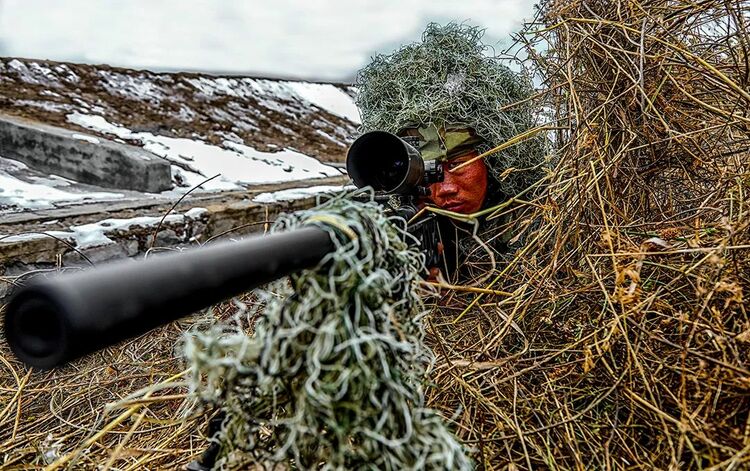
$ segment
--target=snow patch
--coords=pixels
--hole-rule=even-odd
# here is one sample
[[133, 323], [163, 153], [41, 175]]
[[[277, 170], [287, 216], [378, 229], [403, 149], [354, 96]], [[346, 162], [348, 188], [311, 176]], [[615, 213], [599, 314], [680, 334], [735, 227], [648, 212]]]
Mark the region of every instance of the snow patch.
[[[0, 236], [0, 243], [16, 243], [53, 236], [75, 244], [76, 248], [83, 249], [115, 243], [107, 236], [119, 231], [127, 231], [134, 227], [156, 227], [162, 219], [161, 215], [157, 217], [144, 216], [126, 219], [111, 218], [94, 223], [77, 226], [71, 226], [69, 231], [51, 231], [35, 233], [27, 233], [9, 236]], [[164, 223], [175, 224], [184, 222], [186, 215], [176, 214], [169, 215], [164, 219]]]
[[199, 218], [204, 214], [208, 212], [209, 211], [205, 208], [200, 207], [196, 207], [187, 211], [184, 215], [186, 217], [191, 219], [195, 219]]
[[346, 119], [355, 124], [361, 124], [361, 120], [358, 108], [356, 106], [352, 97], [341, 89], [331, 84], [323, 84], [303, 82], [288, 82], [284, 83], [289, 87], [298, 95], [307, 101], [333, 114]]
[[147, 78], [143, 77], [133, 77], [129, 75], [103, 70], [99, 70], [98, 74], [101, 78], [101, 85], [110, 93], [116, 95], [132, 98], [141, 101], [151, 101], [160, 102], [164, 97], [164, 90]]
[[88, 142], [94, 144], [99, 144], [100, 140], [92, 136], [74, 133], [71, 137], [75, 139], [76, 139]]
[[[76, 247], [81, 249], [110, 244], [115, 243], [106, 234], [118, 231], [126, 231], [135, 226], [145, 227], [156, 226], [162, 220], [162, 216], [156, 217], [145, 216], [126, 219], [108, 219], [94, 223], [78, 226], [71, 226], [72, 237], [76, 242]], [[185, 216], [174, 214], [164, 218], [164, 223], [178, 223], [183, 222]]]
[[0, 205], [8, 205], [20, 207], [26, 209], [39, 209], [52, 208], [58, 203], [69, 203], [87, 200], [110, 200], [125, 197], [119, 193], [100, 192], [84, 193], [74, 193], [61, 190], [49, 185], [55, 182], [46, 181], [42, 184], [29, 183], [16, 178], [0, 170]]
[[361, 123], [359, 111], [350, 95], [336, 85], [307, 82], [279, 81], [263, 79], [206, 78], [202, 77], [187, 80], [200, 94], [211, 96], [254, 97], [262, 106], [280, 113], [291, 114], [293, 110], [289, 107], [288, 102], [302, 102], [311, 104], [332, 114], [348, 120], [357, 125]]
[[27, 177], [37, 184], [44, 185], [52, 187], [65, 187], [69, 186], [75, 182], [65, 178], [52, 174], [47, 177], [31, 176]]
[[346, 144], [339, 140], [329, 135], [323, 131], [319, 129], [315, 129], [315, 133], [321, 136], [330, 141], [338, 146], [346, 147]]
[[279, 191], [262, 193], [253, 198], [252, 202], [263, 203], [273, 203], [285, 201], [290, 201], [307, 198], [317, 195], [326, 194], [338, 193], [349, 190], [354, 189], [354, 186], [340, 186], [321, 185], [309, 187], [288, 189]]
[[342, 175], [339, 170], [324, 164], [313, 158], [292, 150], [284, 149], [277, 152], [262, 152], [248, 146], [225, 140], [222, 148], [198, 139], [173, 138], [144, 132], [138, 133], [110, 123], [100, 116], [72, 113], [67, 116], [68, 121], [86, 128], [113, 135], [121, 138], [139, 141], [143, 148], [173, 163], [173, 176], [178, 185], [192, 187], [215, 175], [221, 176], [203, 184], [202, 189], [214, 191], [240, 189], [242, 185], [281, 182]]
[[27, 100], [15, 100], [15, 104], [23, 106], [23, 105], [30, 106], [54, 113], [63, 113], [71, 111], [72, 107], [68, 105], [54, 102], [47, 101], [43, 101]]

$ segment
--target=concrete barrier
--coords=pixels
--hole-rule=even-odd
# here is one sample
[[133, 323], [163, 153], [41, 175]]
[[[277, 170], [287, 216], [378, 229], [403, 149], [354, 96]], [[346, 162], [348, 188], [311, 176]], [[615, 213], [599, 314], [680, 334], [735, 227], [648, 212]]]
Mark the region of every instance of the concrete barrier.
[[[249, 200], [231, 201], [201, 202], [204, 210], [192, 213], [187, 209], [193, 202], [187, 201], [178, 211], [176, 220], [165, 219], [162, 223], [154, 244], [153, 237], [156, 228], [154, 224], [144, 225], [136, 222], [124, 229], [117, 228], [105, 234], [109, 242], [80, 247], [70, 228], [67, 234], [47, 230], [44, 225], [36, 225], [31, 232], [25, 231], [18, 236], [0, 236], [0, 307], [15, 283], [19, 284], [27, 277], [63, 269], [76, 269], [124, 257], [139, 258], [152, 246], [163, 250], [193, 247], [210, 240], [235, 238], [264, 231], [268, 222], [275, 220], [280, 213], [306, 209], [315, 205], [315, 196], [308, 198], [264, 204], [254, 203]], [[163, 214], [151, 211], [150, 215], [158, 221]], [[97, 223], [96, 219], [86, 219], [87, 223]], [[145, 211], [138, 211], [141, 217]], [[114, 217], [124, 217], [120, 213]], [[72, 222], [79, 217], [71, 217]]]
[[69, 130], [0, 114], [0, 156], [21, 161], [36, 170], [54, 174], [81, 182], [107, 188], [132, 190], [147, 192], [158, 192], [170, 189], [172, 185], [170, 164], [165, 160], [141, 148], [75, 132]]

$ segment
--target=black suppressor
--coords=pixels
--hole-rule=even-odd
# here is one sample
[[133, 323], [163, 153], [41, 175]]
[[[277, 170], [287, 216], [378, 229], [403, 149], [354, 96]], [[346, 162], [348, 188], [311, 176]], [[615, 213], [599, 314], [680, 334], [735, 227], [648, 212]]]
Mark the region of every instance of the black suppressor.
[[52, 368], [125, 339], [145, 333], [151, 329], [291, 273], [317, 265], [325, 255], [334, 250], [334, 245], [328, 232], [315, 226], [266, 236], [258, 236], [235, 242], [224, 242], [183, 252], [157, 256], [143, 261], [126, 260], [75, 273], [34, 280], [16, 292], [7, 306], [5, 317], [6, 337], [13, 352], [26, 364], [42, 369]]

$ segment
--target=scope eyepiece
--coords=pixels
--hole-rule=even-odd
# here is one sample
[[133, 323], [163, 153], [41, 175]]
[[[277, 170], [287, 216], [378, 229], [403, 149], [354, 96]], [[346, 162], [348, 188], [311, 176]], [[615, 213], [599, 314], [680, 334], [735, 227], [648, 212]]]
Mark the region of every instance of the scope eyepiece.
[[377, 192], [382, 192], [396, 194], [412, 194], [417, 193], [417, 188], [425, 185], [425, 164], [418, 150], [406, 141], [393, 134], [382, 131], [373, 131], [360, 136], [351, 146], [347, 155], [347, 170], [355, 185], [360, 188], [370, 186]]

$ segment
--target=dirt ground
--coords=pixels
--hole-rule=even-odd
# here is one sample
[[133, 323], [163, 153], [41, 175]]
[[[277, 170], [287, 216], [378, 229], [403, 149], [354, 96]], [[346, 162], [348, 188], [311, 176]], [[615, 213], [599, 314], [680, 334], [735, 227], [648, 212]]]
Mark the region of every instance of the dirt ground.
[[[250, 143], [256, 149], [267, 152], [283, 148], [293, 149], [326, 162], [344, 162], [346, 149], [357, 130], [353, 123], [318, 107], [310, 107], [293, 97], [270, 93], [280, 81], [257, 79], [266, 91], [253, 86], [250, 79], [229, 76], [221, 77], [187, 73], [159, 73], [110, 67], [105, 65], [86, 65], [0, 57], [0, 108], [4, 113], [92, 133], [67, 121], [66, 116], [71, 113], [97, 114], [137, 132], [148, 132], [172, 137], [199, 138], [220, 146], [225, 140], [241, 143]], [[350, 86], [336, 85], [349, 94], [354, 93]]]

